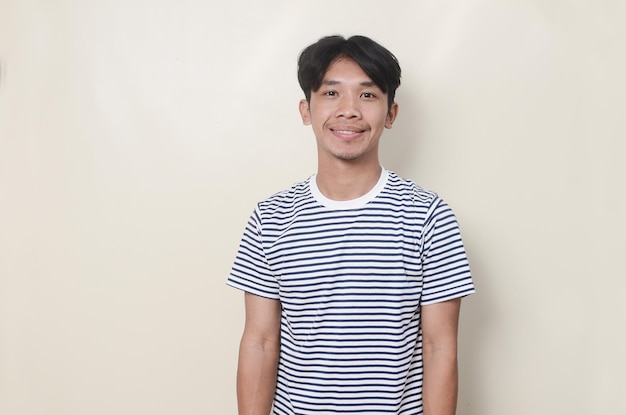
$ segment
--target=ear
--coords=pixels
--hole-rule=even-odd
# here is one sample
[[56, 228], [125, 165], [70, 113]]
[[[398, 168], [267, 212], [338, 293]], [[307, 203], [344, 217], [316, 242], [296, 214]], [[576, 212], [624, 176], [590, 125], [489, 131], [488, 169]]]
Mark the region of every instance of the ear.
[[299, 111], [304, 125], [310, 125], [311, 123], [310, 109], [309, 104], [306, 99], [302, 99], [299, 103]]
[[394, 122], [397, 116], [399, 108], [397, 103], [394, 102], [389, 109], [385, 123], [385, 126], [387, 129], [391, 129]]

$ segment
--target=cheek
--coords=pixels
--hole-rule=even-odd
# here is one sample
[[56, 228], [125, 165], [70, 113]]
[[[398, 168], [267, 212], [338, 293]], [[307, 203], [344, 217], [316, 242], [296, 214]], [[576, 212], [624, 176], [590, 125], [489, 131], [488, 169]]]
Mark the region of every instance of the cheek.
[[389, 118], [387, 115], [381, 116], [379, 112], [376, 117], [376, 126], [380, 128], [384, 128], [388, 126], [389, 122]]
[[362, 112], [362, 115], [373, 123], [377, 125], [382, 125], [382, 126], [386, 125], [389, 119], [389, 114], [386, 106], [382, 107], [377, 105], [375, 108], [370, 108]]
[[310, 121], [313, 127], [316, 128], [323, 128], [326, 124], [330, 118], [327, 113], [326, 113], [322, 111], [315, 111], [317, 112], [313, 112], [310, 116]]

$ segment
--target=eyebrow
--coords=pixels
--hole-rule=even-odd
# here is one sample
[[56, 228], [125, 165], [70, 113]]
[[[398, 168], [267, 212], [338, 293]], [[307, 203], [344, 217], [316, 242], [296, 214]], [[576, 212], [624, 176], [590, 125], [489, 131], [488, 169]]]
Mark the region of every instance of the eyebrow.
[[[322, 85], [329, 85], [329, 86], [341, 84], [341, 82], [336, 80], [324, 80], [322, 83]], [[364, 81], [360, 83], [361, 86], [370, 87], [379, 87], [372, 81]]]

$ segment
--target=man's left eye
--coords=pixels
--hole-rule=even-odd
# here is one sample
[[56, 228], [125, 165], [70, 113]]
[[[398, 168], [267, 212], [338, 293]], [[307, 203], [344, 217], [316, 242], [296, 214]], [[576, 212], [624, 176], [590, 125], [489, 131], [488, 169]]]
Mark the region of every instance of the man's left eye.
[[361, 95], [365, 98], [373, 98], [376, 96], [372, 93], [368, 92], [365, 92]]

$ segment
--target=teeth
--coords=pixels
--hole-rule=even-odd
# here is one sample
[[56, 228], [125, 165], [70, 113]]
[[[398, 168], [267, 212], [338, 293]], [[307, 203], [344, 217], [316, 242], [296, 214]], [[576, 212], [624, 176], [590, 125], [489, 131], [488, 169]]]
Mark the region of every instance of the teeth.
[[357, 133], [356, 131], [344, 130], [335, 130], [335, 132], [342, 134], [353, 134]]

